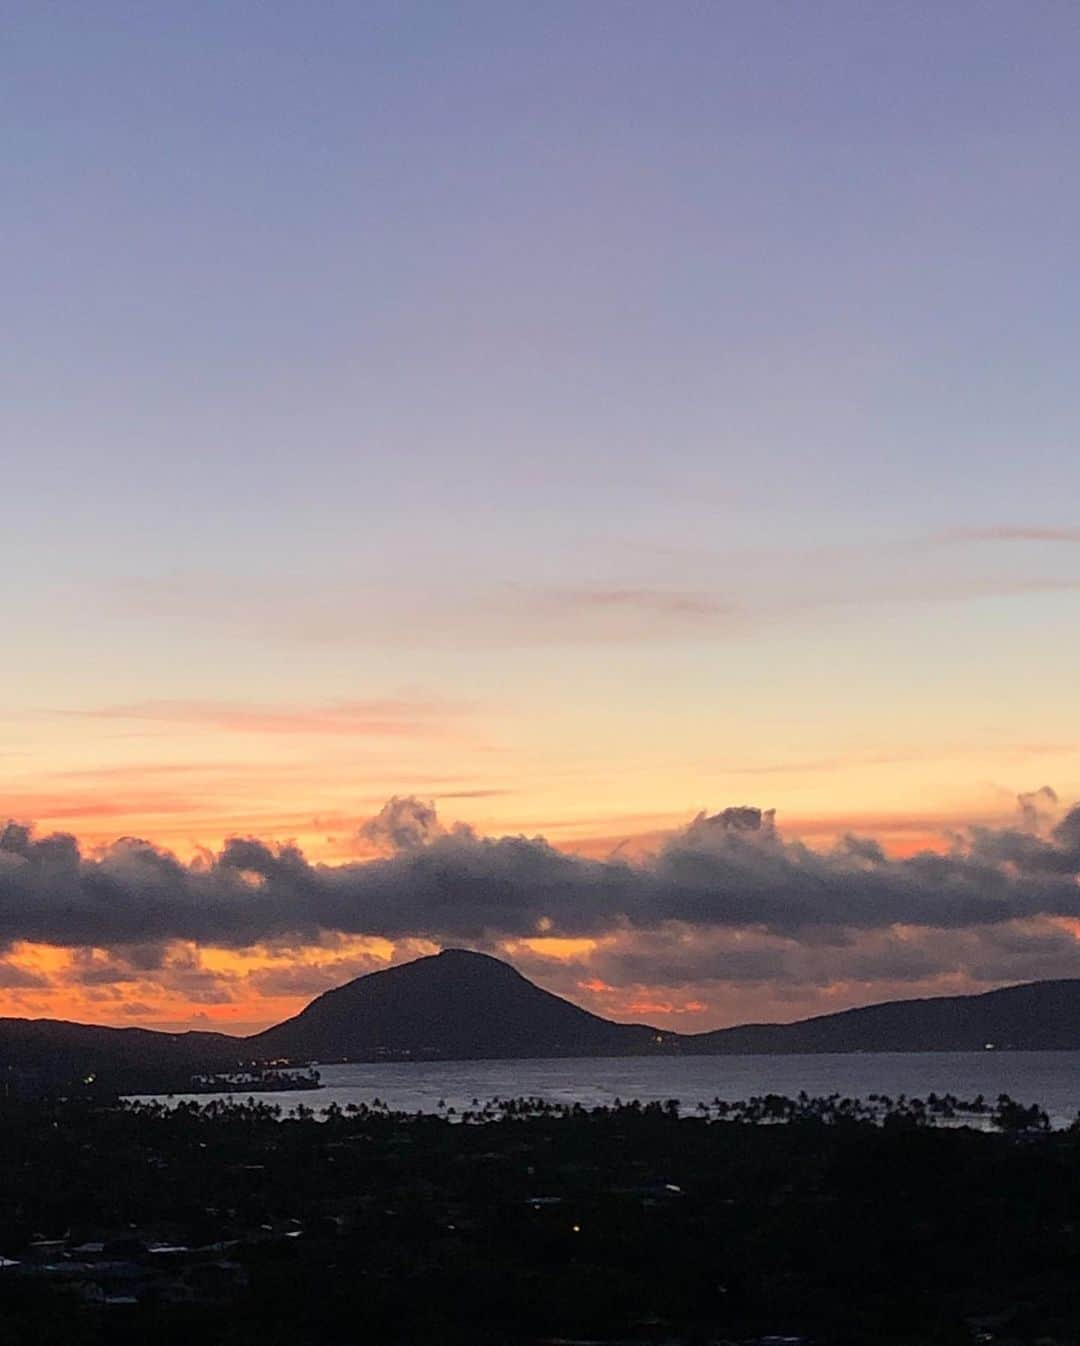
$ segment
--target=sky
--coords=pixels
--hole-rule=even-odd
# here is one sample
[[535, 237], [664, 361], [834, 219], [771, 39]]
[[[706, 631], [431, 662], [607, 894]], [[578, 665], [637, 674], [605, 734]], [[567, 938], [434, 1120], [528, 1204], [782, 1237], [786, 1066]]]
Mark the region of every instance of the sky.
[[[0, 1012], [247, 1032], [349, 976], [455, 942], [502, 952], [543, 984], [599, 1011], [690, 1030], [1080, 971], [1071, 904], [1027, 871], [1070, 873], [1070, 807], [1080, 798], [1078, 429], [1077, 7], [1064, 3], [640, 3], [636, 0], [152, 5], [12, 2], [0, 16], [0, 268], [5, 320], [0, 356], [0, 815], [17, 823], [0, 844]], [[837, 893], [863, 864], [922, 894], [931, 854], [950, 857], [950, 881], [1003, 904], [994, 921], [899, 905], [888, 922], [853, 917]], [[767, 914], [797, 879], [839, 904], [808, 923]], [[711, 877], [695, 903], [674, 901], [685, 854]], [[457, 876], [434, 908], [418, 899], [425, 863]], [[176, 902], [224, 911], [201, 925], [168, 915], [162, 865]], [[117, 922], [100, 888], [111, 872], [137, 915]], [[369, 908], [371, 883], [398, 895], [409, 921]], [[735, 827], [730, 806], [776, 809], [775, 823]], [[250, 898], [260, 909], [278, 892], [274, 918], [226, 919]], [[501, 895], [482, 922], [467, 914], [486, 883]], [[854, 860], [848, 835], [875, 839], [881, 858]], [[247, 838], [259, 863], [235, 864], [235, 838]]]

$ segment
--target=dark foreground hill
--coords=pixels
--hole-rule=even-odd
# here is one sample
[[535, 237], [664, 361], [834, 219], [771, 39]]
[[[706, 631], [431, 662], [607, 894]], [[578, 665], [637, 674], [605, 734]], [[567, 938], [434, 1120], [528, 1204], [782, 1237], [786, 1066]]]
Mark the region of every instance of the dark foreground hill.
[[104, 1028], [47, 1020], [0, 1019], [0, 1067], [44, 1070], [55, 1076], [155, 1074], [178, 1078], [183, 1071], [224, 1070], [254, 1060], [404, 1060], [852, 1052], [1080, 1049], [1080, 980], [1031, 983], [978, 995], [891, 1002], [781, 1025], [748, 1025], [696, 1035], [680, 1035], [641, 1025], [610, 1022], [536, 986], [505, 962], [475, 952], [451, 950], [370, 974], [321, 995], [295, 1017], [246, 1039], [211, 1033], [168, 1034], [139, 1029]]
[[366, 1107], [284, 1119], [257, 1102], [201, 1110], [85, 1107], [81, 1100], [0, 1108], [0, 1259], [0, 1340], [9, 1346], [526, 1346], [574, 1342], [629, 1346], [803, 1346], [1074, 1346], [1080, 1339], [1080, 1129], [1048, 1132], [1037, 1109], [997, 1107], [995, 1132], [931, 1124], [936, 1113], [894, 1103], [855, 1114], [840, 1100], [771, 1098], [684, 1116], [658, 1103], [590, 1110], [508, 1103], [463, 1126], [444, 1116], [406, 1116]]

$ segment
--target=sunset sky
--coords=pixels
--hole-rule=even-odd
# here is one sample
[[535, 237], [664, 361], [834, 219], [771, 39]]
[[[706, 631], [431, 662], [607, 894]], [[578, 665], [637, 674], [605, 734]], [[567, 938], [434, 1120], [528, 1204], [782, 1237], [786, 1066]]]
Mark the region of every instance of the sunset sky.
[[[1076, 62], [1080, 10], [1066, 3], [657, 3], [634, 0], [134, 4], [24, 1], [0, 19], [4, 331], [0, 373], [0, 1013], [250, 1032], [355, 974], [455, 943], [500, 952], [540, 983], [600, 1012], [698, 1031], [739, 1020], [792, 1017], [887, 998], [1080, 974], [1080, 620], [1080, 398]], [[776, 809], [751, 828], [724, 808]]]

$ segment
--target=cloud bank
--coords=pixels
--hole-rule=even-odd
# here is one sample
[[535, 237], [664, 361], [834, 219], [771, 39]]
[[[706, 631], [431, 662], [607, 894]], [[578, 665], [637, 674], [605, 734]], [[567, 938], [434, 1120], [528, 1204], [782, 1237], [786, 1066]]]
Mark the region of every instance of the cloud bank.
[[187, 863], [142, 839], [124, 838], [90, 856], [66, 833], [36, 838], [29, 827], [11, 822], [0, 833], [0, 945], [23, 941], [63, 946], [111, 948], [179, 940], [237, 949], [272, 940], [315, 941], [329, 932], [474, 943], [545, 936], [600, 937], [627, 931], [661, 931], [674, 923], [705, 931], [743, 931], [820, 945], [846, 937], [844, 932], [875, 932], [900, 926], [957, 932], [1043, 917], [1080, 919], [1080, 807], [1062, 811], [1049, 789], [1022, 797], [1015, 827], [975, 828], [954, 838], [948, 851], [892, 860], [875, 840], [848, 835], [826, 852], [783, 837], [771, 813], [744, 806], [697, 818], [646, 861], [590, 860], [560, 852], [541, 838], [480, 836], [467, 827], [442, 828], [430, 804], [394, 798], [363, 830], [363, 841], [386, 849], [378, 858], [336, 866], [310, 863], [297, 847], [236, 836], [218, 852]]

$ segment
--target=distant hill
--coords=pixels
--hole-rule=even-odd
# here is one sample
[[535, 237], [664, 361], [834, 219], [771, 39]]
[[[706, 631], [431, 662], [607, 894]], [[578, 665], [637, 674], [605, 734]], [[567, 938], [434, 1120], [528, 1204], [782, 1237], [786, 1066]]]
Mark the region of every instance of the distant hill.
[[225, 1069], [247, 1061], [287, 1058], [292, 1061], [471, 1059], [660, 1055], [797, 1054], [833, 1052], [920, 1052], [986, 1050], [1080, 1050], [1080, 980], [1038, 982], [975, 995], [889, 1002], [785, 1024], [752, 1024], [695, 1035], [681, 1035], [643, 1025], [612, 1023], [536, 986], [505, 962], [476, 952], [450, 950], [363, 976], [318, 997], [296, 1016], [247, 1039], [212, 1033], [167, 1034], [143, 1029], [97, 1027], [52, 1020], [0, 1019], [0, 1068], [39, 1069], [59, 1078], [98, 1072], [118, 1081], [149, 1073], [178, 1077], [184, 1070]]
[[170, 1081], [206, 1068], [226, 1069], [249, 1057], [244, 1040], [222, 1034], [199, 1032], [172, 1034], [144, 1029], [85, 1025], [61, 1020], [0, 1018], [0, 1089], [2, 1093], [5, 1070], [39, 1072], [50, 1080], [65, 1081], [94, 1076], [105, 1078], [122, 1089], [129, 1083], [138, 1084], [149, 1077]]
[[538, 987], [505, 962], [483, 954], [461, 950], [450, 950], [364, 976], [319, 996], [298, 1015], [247, 1040], [247, 1046], [259, 1055], [297, 1059], [458, 1059], [632, 1055], [660, 1051], [670, 1035], [646, 1026], [612, 1023]]
[[888, 1002], [786, 1024], [752, 1024], [695, 1035], [682, 1035], [645, 1026], [612, 1023], [537, 987], [505, 962], [477, 953], [451, 950], [364, 976], [318, 997], [299, 1015], [246, 1041], [254, 1055], [318, 1059], [541, 1057], [657, 1054], [792, 1054], [838, 1052], [910, 1052], [1000, 1049], [1080, 1049], [1080, 980], [1033, 983], [975, 995]]
[[702, 1054], [782, 1054], [838, 1052], [900, 1052], [998, 1050], [1080, 1050], [1080, 979], [1028, 983], [975, 995], [895, 1001], [820, 1016], [785, 1025], [743, 1025], [682, 1039], [683, 1049]]

